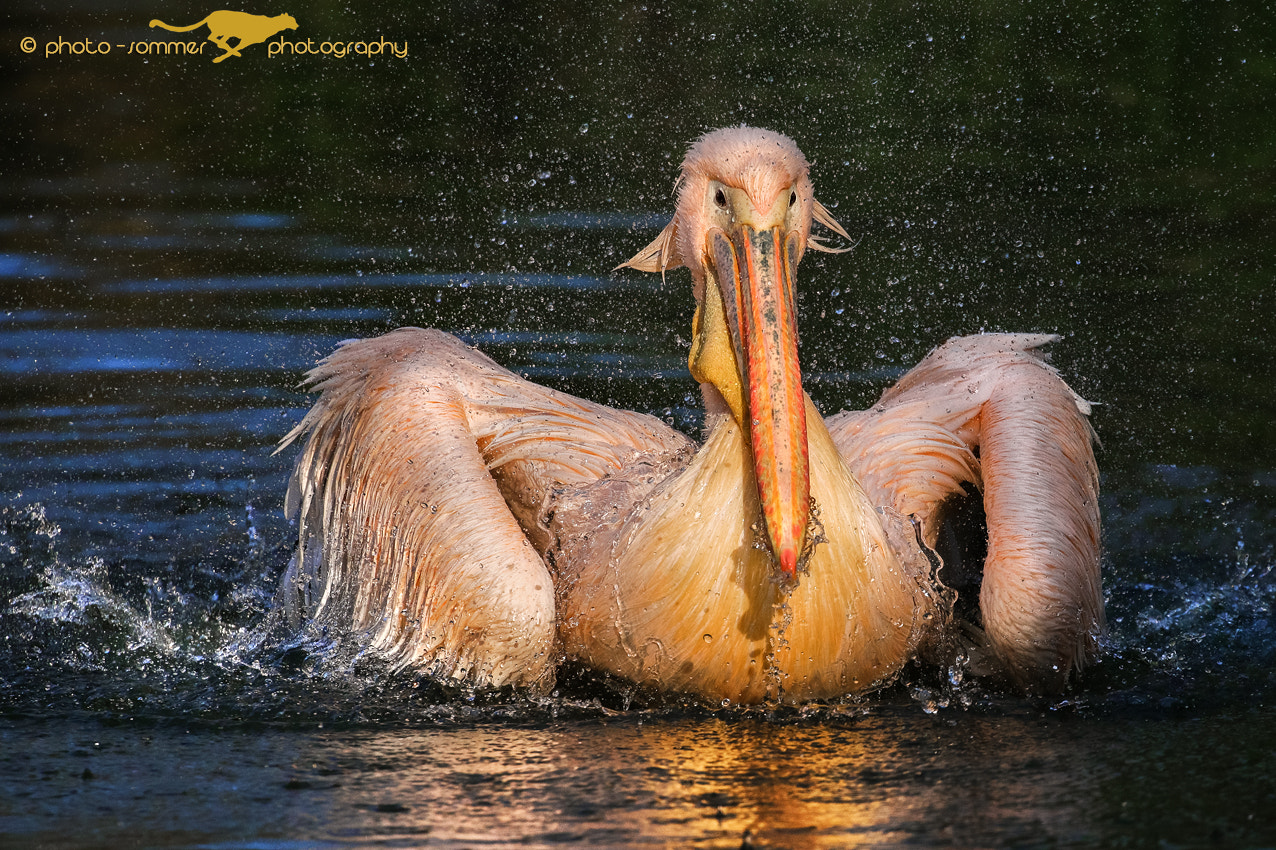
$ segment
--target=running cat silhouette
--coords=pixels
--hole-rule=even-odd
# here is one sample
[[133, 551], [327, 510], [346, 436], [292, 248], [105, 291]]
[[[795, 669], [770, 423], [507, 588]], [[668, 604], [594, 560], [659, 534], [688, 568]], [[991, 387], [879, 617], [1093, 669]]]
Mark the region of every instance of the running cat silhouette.
[[[195, 24], [185, 27], [172, 26], [157, 19], [150, 21], [150, 28], [159, 27], [175, 32], [190, 32], [205, 24], [209, 27], [209, 40], [226, 51], [213, 59], [215, 64], [231, 56], [241, 56], [240, 50], [245, 47], [260, 43], [285, 29], [297, 29], [298, 24], [290, 14], [283, 14], [272, 17], [228, 10], [219, 10], [211, 13], [204, 19]], [[232, 38], [238, 40], [233, 48], [228, 42]]]

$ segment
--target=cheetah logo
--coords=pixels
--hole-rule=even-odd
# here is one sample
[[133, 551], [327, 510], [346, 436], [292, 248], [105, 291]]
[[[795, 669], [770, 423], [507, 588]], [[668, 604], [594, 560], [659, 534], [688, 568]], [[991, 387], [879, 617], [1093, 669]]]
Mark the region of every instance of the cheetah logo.
[[[173, 32], [190, 32], [205, 24], [209, 27], [209, 40], [226, 51], [212, 60], [216, 64], [231, 56], [239, 57], [243, 48], [263, 42], [278, 33], [286, 29], [297, 29], [298, 23], [289, 13], [271, 17], [227, 10], [219, 10], [211, 13], [204, 19], [190, 26], [180, 27], [169, 25], [157, 19], [151, 20], [149, 26], [153, 28], [158, 26]], [[230, 46], [229, 39], [236, 39], [236, 45]]]

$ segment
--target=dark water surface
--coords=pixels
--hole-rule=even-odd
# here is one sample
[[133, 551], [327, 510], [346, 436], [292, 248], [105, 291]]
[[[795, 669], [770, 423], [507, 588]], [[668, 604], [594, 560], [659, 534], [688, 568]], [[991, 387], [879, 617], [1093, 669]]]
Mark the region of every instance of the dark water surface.
[[[1258, 3], [965, 7], [939, 11], [902, 4], [804, 6], [556, 4], [292, 8], [296, 40], [407, 43], [409, 56], [269, 56], [263, 44], [230, 58], [127, 53], [131, 42], [168, 38], [147, 22], [193, 23], [209, 9], [76, 2], [57, 12], [19, 1], [1, 22], [0, 187], [0, 845], [114, 847], [505, 846], [829, 847], [860, 846], [1276, 846], [1276, 305], [1276, 28]], [[552, 696], [453, 693], [346, 654], [296, 664], [257, 637], [292, 541], [281, 503], [293, 452], [271, 453], [308, 405], [299, 377], [339, 341], [410, 324], [450, 330], [529, 378], [607, 403], [654, 413], [695, 434], [699, 402], [685, 366], [692, 304], [686, 280], [608, 271], [647, 242], [667, 217], [678, 159], [697, 133], [742, 121], [790, 133], [812, 161], [817, 194], [855, 238], [851, 254], [808, 257], [800, 272], [803, 374], [824, 411], [869, 405], [884, 386], [949, 335], [996, 330], [1060, 332], [1054, 361], [1094, 407], [1103, 487], [1107, 653], [1061, 702], [1038, 703], [918, 669], [883, 693], [833, 706], [729, 712], [655, 697], [569, 669]], [[126, 46], [91, 55], [47, 45], [86, 39]]]
[[[7, 751], [0, 759], [5, 822], [22, 841], [62, 843], [70, 831], [99, 846], [300, 847], [364, 844], [394, 847], [575, 846], [740, 847], [747, 834], [756, 846], [803, 847], [892, 846], [1121, 846], [1161, 838], [1164, 846], [1253, 846], [1271, 841], [1273, 712], [1259, 708], [1203, 718], [1059, 718], [1027, 712], [921, 717], [908, 707], [886, 706], [862, 716], [802, 722], [732, 718], [627, 716], [560, 722], [449, 725], [445, 728], [274, 730], [251, 727], [198, 728], [145, 724], [8, 721], [0, 732]], [[1212, 764], [1222, 744], [1239, 737], [1253, 746], [1221, 772]]]

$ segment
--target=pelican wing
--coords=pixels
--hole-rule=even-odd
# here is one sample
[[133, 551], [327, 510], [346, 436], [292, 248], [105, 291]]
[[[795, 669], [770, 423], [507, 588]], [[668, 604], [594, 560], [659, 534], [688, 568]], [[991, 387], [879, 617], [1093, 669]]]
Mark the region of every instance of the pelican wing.
[[454, 338], [438, 331], [404, 328], [377, 338], [347, 342], [309, 373], [307, 382], [322, 395], [280, 448], [309, 432], [290, 484], [285, 510], [299, 520], [299, 545], [281, 589], [281, 603], [292, 626], [362, 633], [362, 643], [401, 665], [417, 667], [437, 677], [481, 685], [547, 685], [552, 682], [556, 595], [542, 555], [549, 541], [543, 514], [556, 488], [579, 486], [612, 473], [648, 452], [665, 452], [690, 441], [652, 417], [618, 411], [529, 383]]
[[1015, 679], [1029, 689], [1059, 690], [1070, 672], [1094, 656], [1104, 622], [1099, 567], [1098, 473], [1093, 453], [1088, 403], [1075, 394], [1038, 350], [1056, 336], [991, 334], [952, 339], [931, 353], [867, 411], [831, 416], [828, 425], [836, 444], [872, 499], [919, 520], [927, 545], [935, 546], [945, 517], [944, 504], [970, 487], [982, 491], [988, 534], [980, 598], [983, 626], [989, 645]]

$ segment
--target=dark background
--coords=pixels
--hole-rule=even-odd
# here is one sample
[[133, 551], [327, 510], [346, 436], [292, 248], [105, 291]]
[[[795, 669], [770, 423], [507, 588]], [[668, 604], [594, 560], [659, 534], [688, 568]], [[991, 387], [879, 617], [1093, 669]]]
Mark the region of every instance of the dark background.
[[[1108, 652], [1062, 704], [1043, 707], [967, 684], [916, 677], [867, 703], [814, 714], [811, 748], [864, 735], [892, 744], [815, 792], [787, 773], [800, 798], [886, 800], [886, 838], [949, 845], [969, 799], [944, 796], [939, 816], [909, 806], [934, 799], [935, 777], [979, 785], [973, 766], [1005, 776], [1002, 814], [964, 825], [973, 843], [1271, 842], [1271, 697], [1276, 686], [1276, 407], [1273, 270], [1276, 259], [1276, 29], [1270, 3], [1068, 3], [502, 3], [244, 6], [252, 14], [292, 13], [300, 26], [273, 39], [407, 43], [408, 57], [274, 56], [261, 44], [217, 64], [204, 56], [44, 55], [47, 42], [203, 39], [149, 29], [149, 19], [192, 24], [213, 6], [109, 0], [48, 5], [17, 0], [0, 19], [0, 719], [9, 741], [55, 741], [30, 758], [18, 743], [0, 761], [0, 779], [32, 792], [45, 808], [0, 804], [0, 830], [62, 842], [100, 806], [134, 812], [129, 786], [99, 783], [92, 801], [80, 794], [82, 737], [152, 723], [177, 776], [182, 742], [169, 723], [231, 728], [249, 750], [261, 725], [286, 732], [262, 747], [329, 747], [306, 732], [318, 721], [358, 727], [395, 755], [347, 769], [347, 779], [422, 763], [392, 743], [403, 724], [444, 723], [483, 751], [487, 725], [562, 741], [553, 719], [569, 713], [609, 752], [581, 782], [517, 786], [547, 807], [571, 786], [584, 795], [633, 767], [639, 832], [691, 844], [699, 832], [659, 826], [662, 799], [702, 812], [751, 810], [756, 773], [726, 773], [687, 796], [650, 778], [669, 765], [607, 733], [604, 718], [653, 719], [681, 748], [699, 740], [704, 709], [684, 704], [637, 708], [615, 690], [477, 705], [363, 672], [285, 671], [253, 641], [291, 544], [281, 500], [293, 452], [270, 453], [309, 404], [296, 383], [338, 341], [413, 323], [453, 331], [530, 378], [608, 403], [653, 412], [696, 434], [699, 402], [684, 365], [692, 306], [685, 271], [657, 277], [610, 270], [647, 242], [669, 214], [679, 158], [698, 133], [743, 121], [791, 134], [812, 162], [817, 194], [854, 238], [848, 255], [807, 255], [799, 282], [804, 376], [823, 411], [870, 405], [882, 388], [950, 335], [1000, 330], [1060, 333], [1053, 360], [1094, 407], [1103, 489]], [[765, 725], [727, 716], [724, 736], [793, 756], [771, 737], [807, 715], [767, 716]], [[627, 799], [619, 792], [595, 811], [576, 799], [558, 818], [581, 837]], [[189, 840], [269, 834], [250, 806]], [[230, 777], [280, 791], [288, 777], [241, 776], [213, 738], [200, 751]], [[1052, 804], [1093, 786], [1106, 789], [1093, 822]], [[482, 755], [419, 779], [465, 787]], [[819, 834], [842, 844], [861, 834], [831, 814]], [[743, 821], [717, 820], [723, 841], [738, 847]], [[763, 833], [779, 844], [798, 839], [761, 815]], [[284, 835], [316, 833], [276, 813]], [[181, 844], [165, 824], [146, 840]], [[926, 754], [962, 751], [964, 768]], [[693, 756], [716, 765], [720, 742]], [[70, 784], [40, 786], [41, 769]]]

